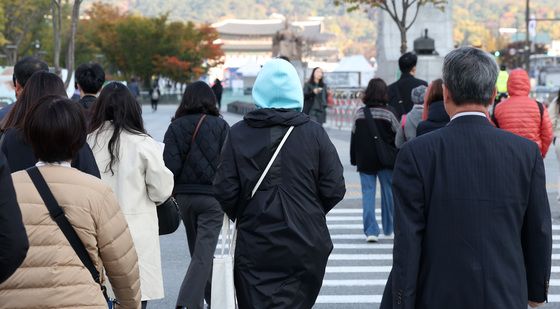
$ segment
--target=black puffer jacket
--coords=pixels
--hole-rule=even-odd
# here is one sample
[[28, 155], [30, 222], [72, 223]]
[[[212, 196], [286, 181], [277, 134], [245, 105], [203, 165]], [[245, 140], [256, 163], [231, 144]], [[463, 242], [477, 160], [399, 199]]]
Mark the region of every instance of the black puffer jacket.
[[164, 141], [165, 145], [164, 156], [164, 160], [167, 168], [173, 172], [175, 181], [174, 194], [200, 194], [213, 195], [213, 189], [212, 185], [214, 177], [219, 161], [221, 150], [224, 142], [229, 131], [229, 126], [222, 118], [209, 115], [205, 118], [201, 125], [197, 136], [191, 147], [191, 142], [197, 125], [202, 116], [201, 114], [193, 114], [181, 117], [173, 121], [165, 134]]

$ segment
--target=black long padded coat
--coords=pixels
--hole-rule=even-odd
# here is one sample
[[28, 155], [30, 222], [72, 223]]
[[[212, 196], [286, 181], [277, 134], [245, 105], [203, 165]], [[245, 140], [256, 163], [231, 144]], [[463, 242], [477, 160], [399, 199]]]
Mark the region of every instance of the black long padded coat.
[[[235, 256], [235, 284], [240, 309], [272, 309], [276, 308], [305, 309], [312, 307], [317, 297], [322, 284], [328, 257], [333, 248], [326, 222], [325, 215], [344, 197], [345, 189], [342, 166], [336, 150], [323, 128], [303, 113], [287, 110], [261, 109], [250, 113], [240, 122], [232, 127], [223, 149], [222, 158], [214, 183], [217, 198], [230, 218], [238, 220], [238, 235]], [[251, 192], [289, 126], [295, 126], [275, 162], [255, 196], [250, 200]]]

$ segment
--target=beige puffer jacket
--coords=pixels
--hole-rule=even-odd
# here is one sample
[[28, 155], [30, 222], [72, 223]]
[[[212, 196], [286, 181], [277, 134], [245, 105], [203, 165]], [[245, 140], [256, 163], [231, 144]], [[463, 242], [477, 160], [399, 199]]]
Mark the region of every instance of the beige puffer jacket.
[[[107, 305], [98, 284], [93, 279], [90, 273], [82, 263], [57, 225], [51, 218], [45, 205], [25, 170], [12, 174], [15, 189], [29, 240], [30, 246], [27, 256], [20, 268], [6, 281], [0, 285], [0, 308], [93, 308], [106, 309]], [[98, 179], [72, 168], [57, 166], [45, 166], [39, 168], [54, 196], [85, 246], [95, 266], [101, 273], [104, 268], [122, 308], [136, 309], [140, 307], [140, 284], [137, 257], [127, 225], [111, 189]]]

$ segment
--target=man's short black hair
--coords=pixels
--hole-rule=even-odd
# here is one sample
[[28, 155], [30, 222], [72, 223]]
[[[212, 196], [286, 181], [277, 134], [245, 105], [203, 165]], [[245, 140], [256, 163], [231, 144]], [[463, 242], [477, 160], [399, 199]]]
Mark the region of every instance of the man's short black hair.
[[417, 61], [418, 59], [416, 54], [412, 52], [407, 52], [400, 57], [398, 61], [399, 64], [399, 68], [402, 73], [410, 73], [415, 66], [417, 65]]
[[13, 78], [14, 86], [16, 81], [18, 82], [20, 86], [24, 87], [27, 82], [32, 75], [36, 72], [40, 71], [44, 71], [48, 72], [49, 70], [48, 64], [41, 60], [34, 57], [29, 56], [21, 59], [15, 64]]
[[48, 163], [52, 163], [68, 161], [73, 159], [86, 142], [87, 131], [85, 117], [83, 112], [81, 106], [65, 97], [54, 95], [42, 97], [26, 116], [26, 120], [24, 128], [24, 133], [27, 140], [31, 145], [35, 155], [38, 159]]
[[91, 94], [97, 94], [101, 89], [105, 81], [105, 73], [103, 69], [100, 64], [94, 63], [89, 63], [87, 64], [82, 64], [78, 66], [75, 72], [75, 77], [77, 83], [84, 93]]

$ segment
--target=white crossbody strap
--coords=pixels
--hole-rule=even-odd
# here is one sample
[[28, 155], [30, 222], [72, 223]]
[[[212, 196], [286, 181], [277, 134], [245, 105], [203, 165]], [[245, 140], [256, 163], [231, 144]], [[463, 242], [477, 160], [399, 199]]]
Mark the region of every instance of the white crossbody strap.
[[279, 153], [287, 139], [292, 132], [295, 126], [291, 126], [286, 133], [280, 143], [269, 162], [257, 183], [254, 188], [252, 192], [251, 197], [255, 197], [254, 196], [270, 169]]

